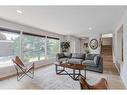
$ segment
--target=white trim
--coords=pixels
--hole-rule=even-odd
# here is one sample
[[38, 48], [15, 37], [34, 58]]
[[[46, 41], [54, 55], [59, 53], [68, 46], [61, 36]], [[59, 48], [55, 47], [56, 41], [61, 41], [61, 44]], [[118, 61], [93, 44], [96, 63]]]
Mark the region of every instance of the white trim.
[[61, 39], [59, 39], [59, 52], [61, 52]]
[[45, 38], [45, 59], [47, 59], [47, 35]]
[[23, 47], [22, 42], [22, 35], [23, 37], [22, 32], [21, 30], [20, 35], [20, 55], [22, 60], [23, 56], [23, 54], [22, 53], [23, 49], [22, 45]]
[[127, 89], [127, 83], [123, 76], [122, 75], [121, 73], [120, 76], [122, 80], [122, 82], [123, 82], [126, 89]]
[[8, 42], [13, 43], [13, 41], [11, 40], [0, 40], [0, 42]]
[[119, 73], [120, 75], [120, 71], [117, 65], [116, 64], [118, 63], [112, 63], [116, 65], [115, 66], [117, 70]]

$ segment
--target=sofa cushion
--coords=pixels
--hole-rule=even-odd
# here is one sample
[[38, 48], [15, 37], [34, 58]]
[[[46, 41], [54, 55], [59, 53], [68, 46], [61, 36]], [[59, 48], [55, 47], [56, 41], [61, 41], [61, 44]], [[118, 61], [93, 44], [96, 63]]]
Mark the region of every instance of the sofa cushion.
[[98, 65], [100, 58], [99, 54], [98, 56], [97, 54], [94, 58], [94, 60], [93, 60], [96, 65]]
[[86, 60], [94, 60], [94, 57], [98, 54], [88, 54], [86, 58]]
[[94, 62], [93, 60], [85, 60], [81, 63], [84, 64], [87, 66], [97, 67], [97, 66]]
[[67, 58], [60, 58], [59, 60], [60, 62], [67, 61], [69, 59]]
[[69, 58], [71, 58], [72, 54], [70, 53], [64, 53], [64, 57]]
[[72, 53], [72, 58], [81, 59], [85, 59], [85, 54], [81, 53]]
[[83, 60], [84, 59], [80, 59], [70, 58], [72, 59], [68, 59], [69, 64], [70, 63], [77, 64], [81, 64]]

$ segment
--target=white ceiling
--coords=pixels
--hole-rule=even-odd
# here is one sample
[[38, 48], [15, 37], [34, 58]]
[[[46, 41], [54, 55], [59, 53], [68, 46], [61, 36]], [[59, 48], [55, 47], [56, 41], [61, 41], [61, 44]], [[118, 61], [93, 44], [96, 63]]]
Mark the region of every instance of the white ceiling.
[[[16, 22], [27, 25], [35, 27], [41, 29], [47, 30], [51, 32], [57, 33], [65, 35], [73, 35], [79, 37], [86, 37], [92, 35], [90, 34], [105, 33], [109, 33], [113, 31], [115, 27], [116, 24], [118, 23], [126, 8], [125, 6], [11, 6], [7, 7], [5, 6], [1, 6], [0, 9], [0, 18], [2, 18]], [[23, 14], [18, 14], [16, 11], [17, 9], [22, 10]], [[92, 29], [91, 31], [87, 28], [92, 27]]]

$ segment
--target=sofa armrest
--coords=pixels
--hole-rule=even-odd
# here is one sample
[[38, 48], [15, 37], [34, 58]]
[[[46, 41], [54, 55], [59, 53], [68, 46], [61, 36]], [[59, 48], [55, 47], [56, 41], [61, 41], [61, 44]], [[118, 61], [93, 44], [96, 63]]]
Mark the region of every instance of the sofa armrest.
[[57, 60], [60, 59], [59, 52], [58, 54], [57, 52], [56, 57]]
[[102, 56], [96, 55], [93, 60], [96, 65], [99, 65], [99, 62], [101, 57]]
[[100, 59], [98, 64], [99, 72], [102, 73], [103, 73], [103, 59], [100, 55]]
[[99, 60], [100, 67], [99, 67], [102, 74], [103, 72], [103, 57], [100, 57], [100, 62]]
[[64, 58], [64, 56], [65, 58], [64, 53], [57, 53], [56, 55], [56, 59], [59, 60], [60, 58]]

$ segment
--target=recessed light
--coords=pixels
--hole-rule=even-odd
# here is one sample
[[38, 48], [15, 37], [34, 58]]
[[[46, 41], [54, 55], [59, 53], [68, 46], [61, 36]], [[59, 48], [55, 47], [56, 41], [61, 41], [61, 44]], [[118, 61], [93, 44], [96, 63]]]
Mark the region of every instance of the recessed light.
[[24, 13], [20, 10], [16, 10], [17, 13], [21, 14]]
[[87, 28], [90, 30], [92, 30], [92, 27]]

